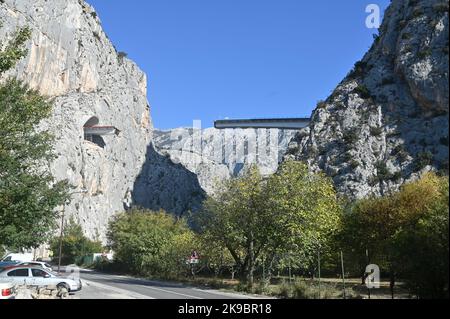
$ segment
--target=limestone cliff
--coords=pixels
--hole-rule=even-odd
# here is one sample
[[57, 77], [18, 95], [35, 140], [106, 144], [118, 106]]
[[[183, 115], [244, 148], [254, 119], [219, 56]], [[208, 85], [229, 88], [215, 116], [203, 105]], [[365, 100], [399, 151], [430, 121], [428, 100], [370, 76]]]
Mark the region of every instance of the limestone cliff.
[[292, 130], [262, 129], [232, 129], [220, 130], [213, 128], [209, 128], [202, 130], [195, 130], [191, 128], [179, 128], [166, 131], [154, 130], [154, 145], [159, 152], [169, 158], [173, 162], [181, 165], [196, 175], [203, 190], [210, 194], [214, 193], [216, 187], [221, 181], [238, 176], [247, 168], [253, 164], [259, 168], [262, 174], [267, 175], [273, 174], [278, 168], [279, 163], [287, 149], [289, 141], [295, 136], [296, 131]]
[[[28, 43], [29, 54], [7, 76], [17, 77], [42, 93], [55, 99], [55, 105], [52, 117], [46, 124], [57, 137], [55, 148], [58, 157], [51, 168], [57, 179], [68, 179], [70, 183], [76, 187], [72, 203], [65, 207], [66, 214], [73, 217], [80, 222], [89, 236], [104, 239], [108, 219], [114, 214], [130, 206], [132, 202], [132, 193], [135, 181], [145, 161], [147, 148], [151, 140], [151, 132], [152, 126], [146, 94], [147, 89], [146, 76], [133, 62], [117, 52], [103, 31], [98, 17], [92, 7], [80, 0], [49, 1], [45, 0], [0, 0], [0, 18], [3, 25], [0, 29], [0, 39], [9, 39], [18, 28], [28, 25], [32, 30], [32, 38]], [[102, 137], [95, 140], [85, 140], [83, 127], [89, 122], [105, 126], [113, 126], [117, 129], [115, 135]]]
[[429, 170], [440, 171], [448, 174], [448, 102], [449, 97], [448, 70], [449, 31], [448, 26], [448, 1], [436, 0], [393, 0], [386, 12], [379, 34], [370, 50], [339, 85], [327, 100], [319, 103], [312, 116], [310, 128], [301, 131], [290, 145], [287, 157], [307, 161], [313, 170], [322, 170], [332, 177], [339, 191], [353, 199], [371, 194], [380, 195]]

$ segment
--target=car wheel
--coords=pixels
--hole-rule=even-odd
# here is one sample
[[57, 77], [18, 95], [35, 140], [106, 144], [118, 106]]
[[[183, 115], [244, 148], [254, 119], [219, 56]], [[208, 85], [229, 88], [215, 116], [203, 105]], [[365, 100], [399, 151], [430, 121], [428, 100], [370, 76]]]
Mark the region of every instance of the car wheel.
[[57, 286], [58, 289], [60, 289], [64, 288], [68, 291], [66, 292], [70, 292], [70, 288], [68, 284], [64, 283], [59, 283]]

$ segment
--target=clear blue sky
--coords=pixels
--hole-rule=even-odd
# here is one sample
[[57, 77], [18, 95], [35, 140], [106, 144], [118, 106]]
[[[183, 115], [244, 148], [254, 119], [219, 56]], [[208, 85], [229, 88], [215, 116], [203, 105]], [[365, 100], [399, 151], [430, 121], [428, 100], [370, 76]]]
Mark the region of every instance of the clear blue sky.
[[366, 14], [365, 9], [368, 4], [377, 3], [383, 11], [391, 1], [387, 0], [193, 0], [131, 0], [125, 1], [87, 0], [96, 8], [105, 30], [118, 50], [126, 52], [148, 75], [149, 85], [148, 95], [155, 127], [165, 129], [182, 126], [191, 126], [194, 119], [202, 120], [204, 127], [212, 126], [214, 120], [227, 118], [296, 117], [309, 116], [318, 100], [325, 99], [352, 67], [370, 47], [376, 29], [367, 29], [365, 25]]

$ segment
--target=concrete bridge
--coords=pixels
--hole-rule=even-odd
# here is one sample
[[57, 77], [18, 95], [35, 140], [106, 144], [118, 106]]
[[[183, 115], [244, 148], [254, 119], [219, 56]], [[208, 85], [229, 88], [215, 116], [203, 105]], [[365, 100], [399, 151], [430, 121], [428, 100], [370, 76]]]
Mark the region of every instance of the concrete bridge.
[[283, 119], [245, 119], [225, 120], [221, 120], [215, 121], [214, 126], [217, 129], [235, 129], [239, 128], [244, 129], [252, 128], [257, 129], [274, 129], [295, 130], [299, 130], [308, 126], [310, 122], [310, 118], [287, 118]]

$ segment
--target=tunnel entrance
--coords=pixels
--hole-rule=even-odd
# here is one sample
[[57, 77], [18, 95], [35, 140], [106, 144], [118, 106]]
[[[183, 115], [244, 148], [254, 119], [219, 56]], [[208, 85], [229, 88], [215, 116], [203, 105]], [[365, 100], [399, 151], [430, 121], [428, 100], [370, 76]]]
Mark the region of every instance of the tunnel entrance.
[[84, 139], [102, 148], [106, 148], [106, 144], [103, 138], [103, 136], [109, 135], [113, 135], [118, 134], [119, 130], [113, 126], [100, 126], [98, 117], [93, 116], [85, 123], [84, 128]]

